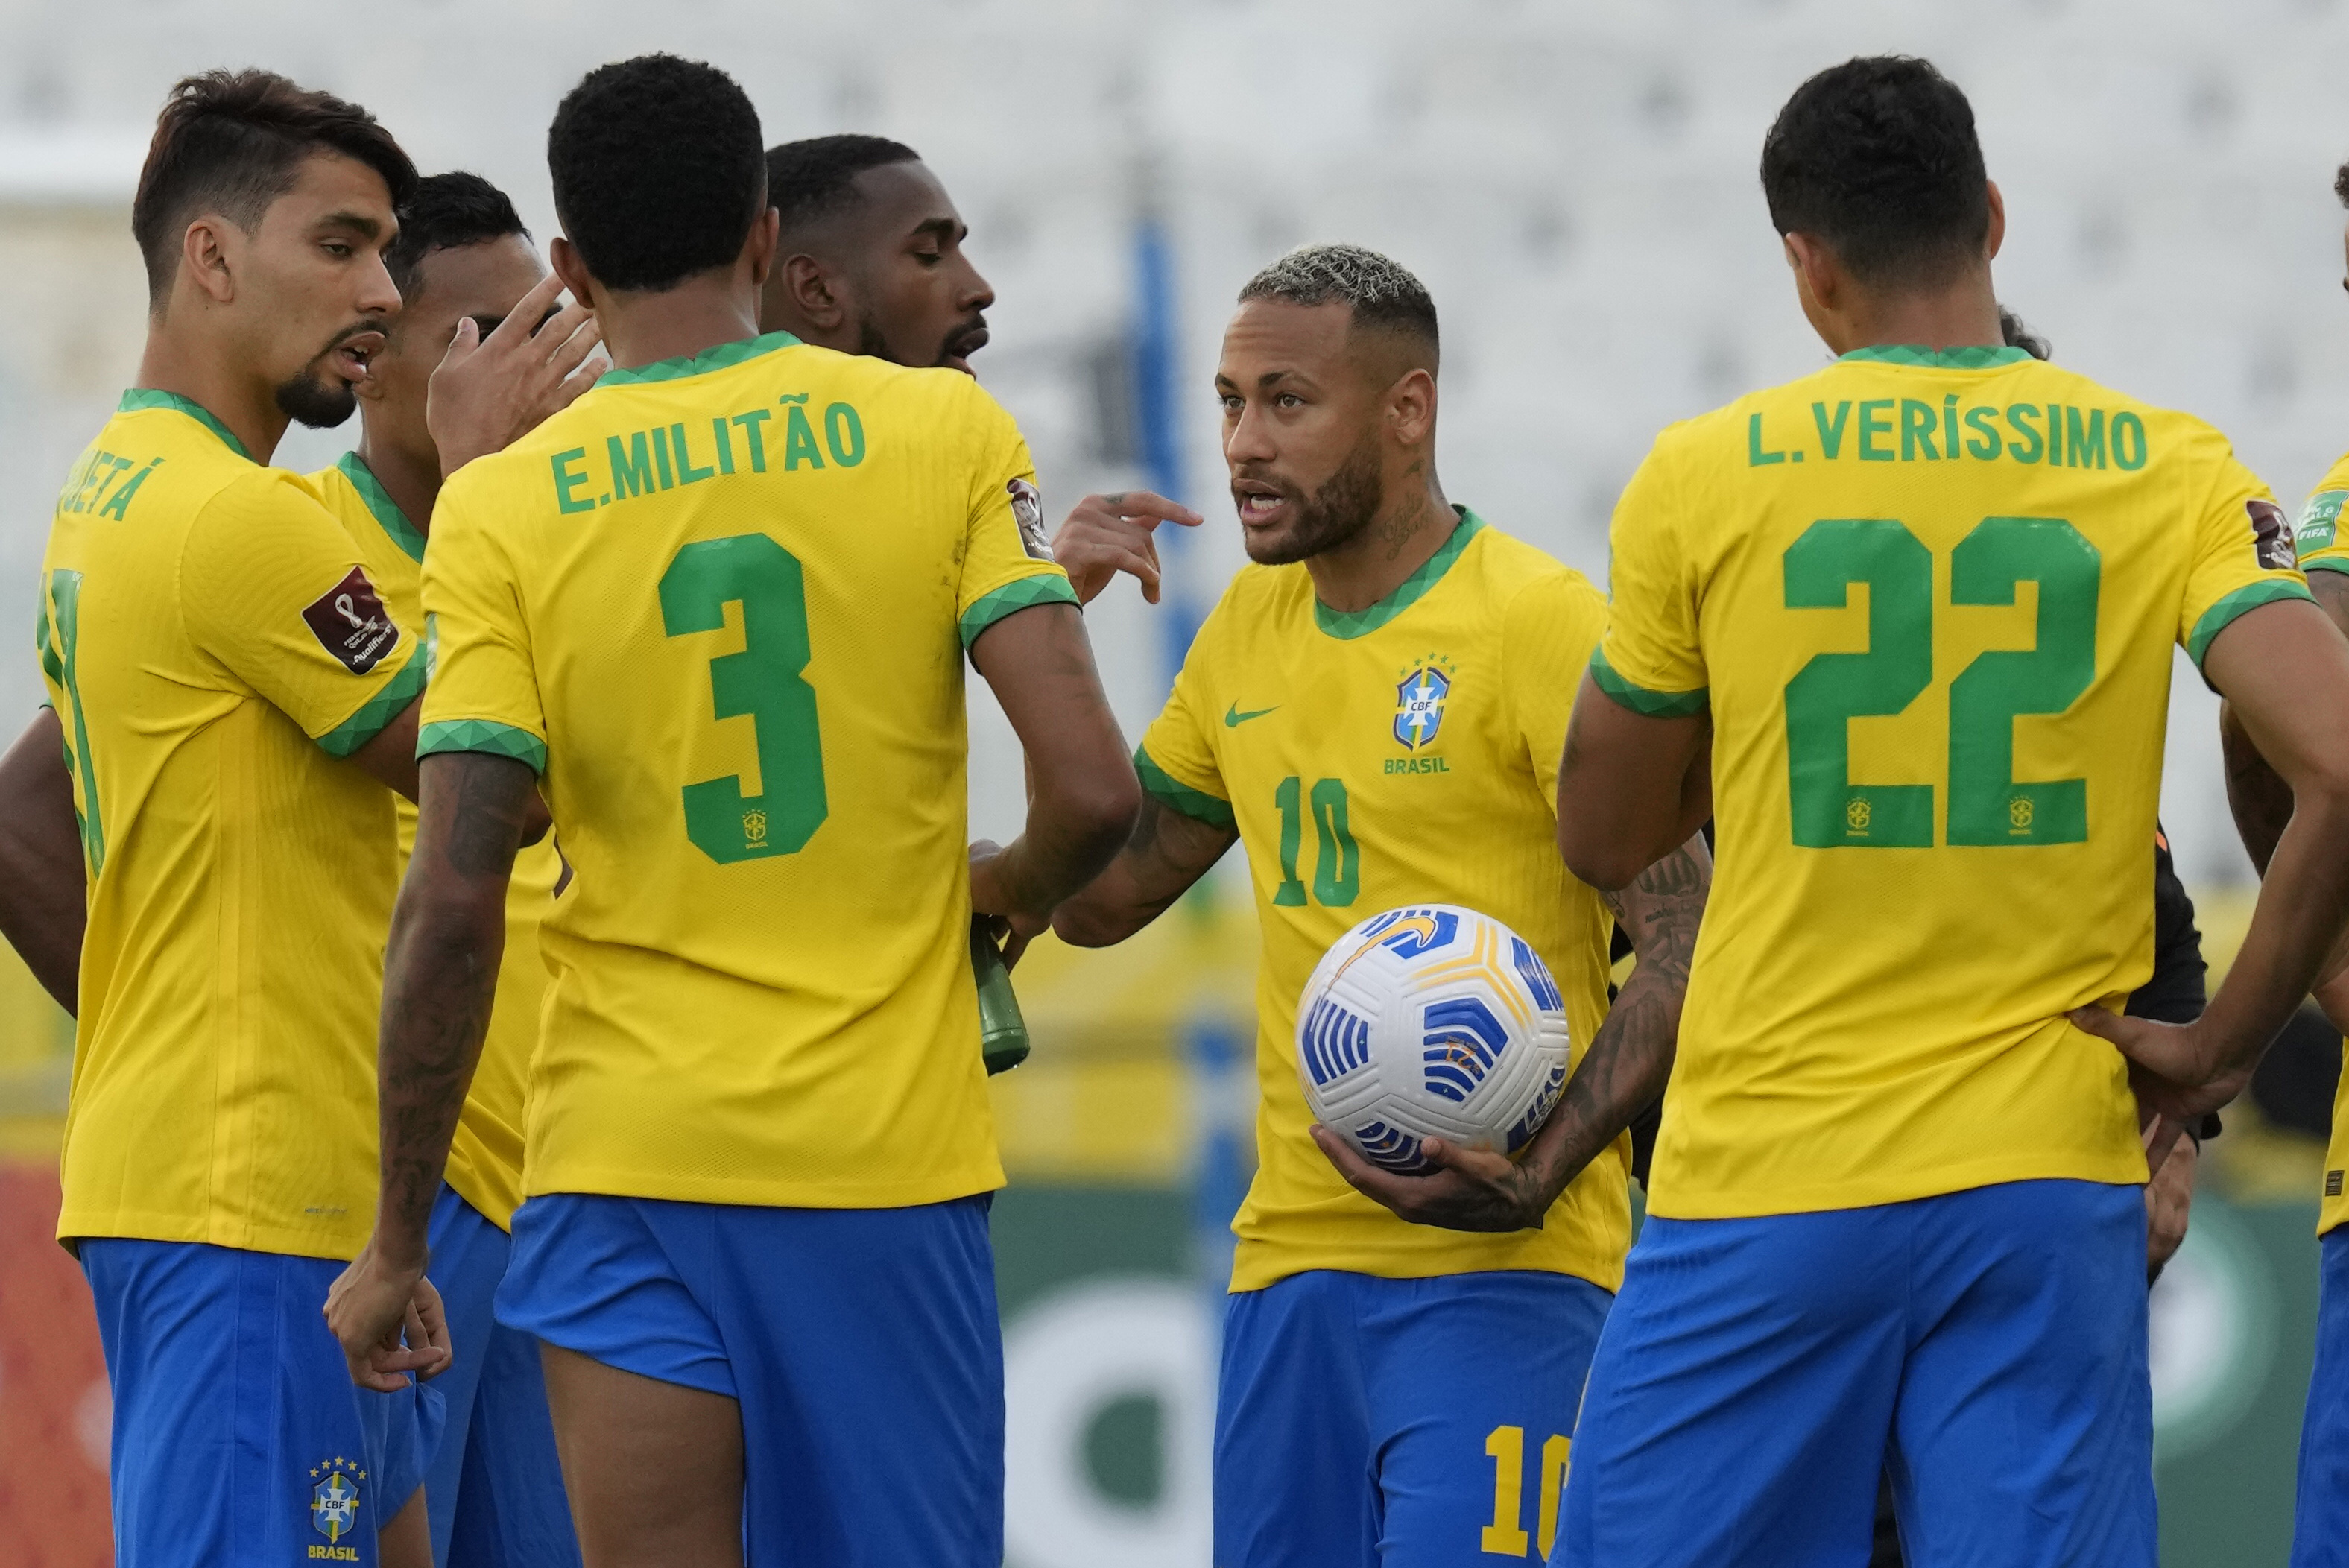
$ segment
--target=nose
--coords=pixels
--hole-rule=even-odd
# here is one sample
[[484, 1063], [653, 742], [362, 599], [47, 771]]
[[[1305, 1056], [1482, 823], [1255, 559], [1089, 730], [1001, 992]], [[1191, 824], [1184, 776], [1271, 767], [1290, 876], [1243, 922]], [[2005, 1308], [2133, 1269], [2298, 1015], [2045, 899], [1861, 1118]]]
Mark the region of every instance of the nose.
[[966, 311], [982, 311], [991, 307], [996, 301], [990, 284], [966, 258], [960, 258], [960, 268], [963, 275], [958, 292], [960, 308]]
[[1269, 462], [1278, 457], [1278, 449], [1269, 421], [1263, 418], [1253, 399], [1246, 399], [1237, 415], [1227, 415], [1225, 448], [1227, 464], [1235, 469], [1250, 462]]
[[388, 271], [379, 250], [360, 271], [358, 297], [355, 302], [360, 314], [379, 316], [388, 316], [399, 312], [403, 299]]

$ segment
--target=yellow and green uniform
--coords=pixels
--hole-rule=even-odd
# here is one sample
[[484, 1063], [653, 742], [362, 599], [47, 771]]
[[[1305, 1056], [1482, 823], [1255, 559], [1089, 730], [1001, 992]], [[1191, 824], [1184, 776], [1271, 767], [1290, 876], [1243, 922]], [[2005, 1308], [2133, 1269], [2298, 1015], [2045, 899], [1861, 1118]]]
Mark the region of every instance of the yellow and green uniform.
[[777, 334], [606, 376], [588, 394], [504, 451], [467, 464], [440, 492], [422, 593], [438, 640], [419, 752], [483, 751], [537, 769], [575, 880], [541, 928], [551, 980], [530, 1086], [524, 1193], [595, 1193], [745, 1204], [861, 1209], [931, 1203], [1000, 1186], [969, 965], [963, 653], [1001, 616], [1074, 596], [1042, 542], [1028, 449], [1009, 417], [966, 376], [838, 355]]
[[89, 879], [72, 1088], [65, 1132], [60, 1237], [130, 1237], [329, 1258], [354, 1256], [370, 1227], [377, 1191], [376, 1027], [383, 944], [397, 884], [392, 794], [345, 758], [378, 734], [421, 690], [426, 667], [416, 634], [387, 611], [351, 538], [295, 474], [254, 463], [225, 426], [184, 397], [147, 389], [128, 392], [61, 491], [43, 562], [38, 644], [47, 696], [63, 726]]
[[1710, 714], [1718, 855], [1651, 1185], [1653, 1212], [1685, 1220], [1862, 1207], [2033, 1178], [2138, 1183], [2147, 1177], [2121, 1056], [2065, 1021], [2070, 1008], [2121, 1003], [2152, 971], [2153, 914], [2142, 863], [2155, 828], [2174, 642], [2196, 659], [2237, 615], [2306, 592], [2273, 500], [2212, 428], [2011, 350], [1876, 348], [1664, 431], [1623, 495], [1613, 523], [1612, 618], [1590, 673], [1618, 702], [1651, 716]]
[[[2349, 501], [2349, 454], [2333, 463], [2305, 504], [2296, 530], [2297, 562], [2303, 573], [2331, 572], [2349, 574], [2349, 539], [2341, 538], [2340, 516], [2344, 501]], [[2349, 1219], [2349, 1192], [2344, 1192], [2344, 1170], [2349, 1170], [2349, 1071], [2344, 1071], [2337, 1092], [2321, 1196], [2320, 1235]], [[2349, 1066], [2349, 1042], [2344, 1042], [2344, 1066]]]
[[1258, 1168], [1237, 1219], [1233, 1291], [1251, 1291], [1310, 1269], [1413, 1279], [1502, 1269], [1571, 1274], [1614, 1290], [1629, 1241], [1628, 1140], [1620, 1140], [1568, 1187], [1540, 1230], [1484, 1235], [1413, 1225], [1353, 1190], [1312, 1141], [1295, 1049], [1299, 995], [1328, 947], [1356, 923], [1386, 908], [1429, 901], [1462, 903], [1496, 918], [1534, 945], [1559, 984], [1578, 1059], [1605, 1017], [1611, 916], [1598, 894], [1568, 874], [1556, 851], [1556, 779], [1574, 689], [1605, 621], [1605, 601], [1579, 574], [1464, 511], [1444, 547], [1391, 595], [1362, 613], [1334, 613], [1319, 603], [1305, 565], [1243, 568], [1198, 632], [1168, 701], [1135, 755], [1143, 785], [1166, 807], [1237, 832], [1246, 849], [1263, 939], [1257, 991]]
[[[521, 1195], [526, 1072], [537, 1036], [546, 974], [539, 954], [538, 932], [561, 873], [561, 858], [551, 836], [518, 852], [508, 892], [505, 944], [490, 1026], [450, 1151], [445, 1178], [449, 1185], [492, 1222], [508, 1231]], [[308, 478], [324, 505], [339, 519], [360, 546], [368, 572], [395, 618], [402, 626], [426, 627], [419, 597], [426, 538], [406, 517], [355, 451]], [[414, 843], [418, 810], [412, 803], [395, 797], [399, 864], [403, 872]]]

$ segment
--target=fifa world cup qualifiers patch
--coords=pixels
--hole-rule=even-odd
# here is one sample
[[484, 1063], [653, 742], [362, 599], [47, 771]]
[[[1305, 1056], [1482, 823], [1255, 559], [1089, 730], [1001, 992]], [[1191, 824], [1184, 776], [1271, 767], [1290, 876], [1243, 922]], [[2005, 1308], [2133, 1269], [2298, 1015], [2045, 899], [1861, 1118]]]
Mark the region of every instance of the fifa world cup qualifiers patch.
[[2296, 566], [2297, 555], [2292, 528], [2282, 509], [2272, 502], [2260, 498], [2250, 498], [2245, 502], [2254, 534], [2255, 558], [2262, 570], [2288, 570]]
[[1007, 481], [1013, 514], [1020, 534], [1023, 550], [1032, 559], [1047, 562], [1055, 560], [1043, 526], [1043, 509], [1040, 492], [1036, 486], [1024, 479], [1014, 477]]
[[302, 611], [303, 618], [323, 646], [354, 674], [366, 675], [398, 645], [400, 634], [363, 569], [355, 566], [344, 579]]

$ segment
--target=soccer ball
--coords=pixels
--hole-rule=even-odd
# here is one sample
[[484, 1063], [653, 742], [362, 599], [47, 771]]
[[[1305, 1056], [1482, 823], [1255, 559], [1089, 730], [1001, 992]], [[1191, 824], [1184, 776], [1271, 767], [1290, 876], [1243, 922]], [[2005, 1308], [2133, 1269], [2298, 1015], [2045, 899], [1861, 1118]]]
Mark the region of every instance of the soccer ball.
[[1360, 923], [1329, 948], [1299, 998], [1297, 1046], [1303, 1091], [1316, 1119], [1345, 1137], [1367, 1160], [1391, 1171], [1413, 1174], [1432, 1168], [1421, 1150], [1425, 1138], [1514, 1155], [1532, 1139], [1552, 1109], [1570, 1070], [1572, 1043], [1557, 985], [1537, 953], [1500, 922], [1464, 907], [1433, 904], [1393, 909]]

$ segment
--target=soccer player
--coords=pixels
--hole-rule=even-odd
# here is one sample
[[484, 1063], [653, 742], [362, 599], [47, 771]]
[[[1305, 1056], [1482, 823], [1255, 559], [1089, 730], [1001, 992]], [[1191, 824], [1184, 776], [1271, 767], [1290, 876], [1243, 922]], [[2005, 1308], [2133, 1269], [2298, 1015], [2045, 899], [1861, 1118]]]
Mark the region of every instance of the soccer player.
[[[615, 370], [524, 438], [461, 467], [440, 494], [422, 592], [439, 642], [419, 742], [424, 788], [417, 846], [391, 932], [381, 1038], [385, 1181], [374, 1239], [336, 1287], [329, 1315], [365, 1377], [422, 1283], [429, 1217], [492, 996], [519, 820], [541, 774], [575, 878], [541, 928], [551, 976], [531, 1082], [525, 1185], [498, 1317], [542, 1340], [555, 1434], [585, 1560], [596, 1564], [999, 1564], [1001, 1553], [1003, 1387], [986, 1211], [999, 1184], [967, 937], [974, 908], [1030, 934], [1116, 851], [1138, 794], [1063, 573], [1023, 535], [1033, 473], [1017, 428], [968, 377], [826, 352], [755, 328], [774, 235], [756, 112], [732, 79], [706, 65], [654, 55], [597, 68], [563, 100], [549, 134], [557, 274], [597, 315]], [[999, 695], [1033, 764], [1030, 831], [1006, 848], [967, 851], [962, 660], [967, 652]]]
[[[520, 1201], [525, 1069], [535, 1044], [545, 972], [538, 953], [538, 927], [560, 882], [562, 858], [548, 839], [518, 854], [507, 898], [505, 944], [488, 1035], [462, 1109], [429, 1234], [431, 1273], [449, 1320], [451, 1363], [436, 1383], [447, 1408], [447, 1424], [425, 1488], [435, 1563], [546, 1565], [577, 1561], [534, 1340], [494, 1324], [493, 1295], [505, 1267], [512, 1212]], [[404, 301], [357, 391], [364, 430], [357, 449], [310, 479], [321, 500], [360, 542], [370, 578], [398, 624], [422, 629], [421, 573], [432, 509], [441, 485], [441, 460], [427, 419], [428, 385], [463, 322], [487, 340], [544, 284], [548, 273], [510, 199], [481, 177], [459, 171], [424, 178], [398, 209], [399, 230], [383, 259]], [[586, 360], [593, 327], [565, 335], [560, 315], [546, 326], [560, 342], [556, 372]], [[416, 808], [396, 801], [402, 866], [414, 842]], [[571, 376], [574, 395], [593, 379], [592, 367]]]
[[[2344, 1194], [2344, 1170], [2349, 1167], [2349, 1071], [2336, 1099], [2323, 1183], [2318, 1229], [2322, 1255], [2316, 1347], [2299, 1453], [2292, 1568], [2349, 1568], [2349, 1194]], [[2294, 816], [2294, 789], [2269, 762], [2231, 702], [2221, 711], [2221, 739], [2228, 764], [2230, 800], [2244, 846], [2264, 877]], [[2337, 627], [2349, 634], [2349, 538], [2341, 526], [2341, 513], [2349, 498], [2349, 454], [2328, 469], [2302, 510], [2296, 531], [2297, 558], [2313, 597]], [[2313, 995], [2335, 1026], [2349, 1030], [2349, 969], [2335, 961]], [[2336, 171], [2334, 193], [2349, 208], [2349, 163]], [[2340, 709], [2321, 707], [2323, 697], [2309, 693], [2312, 715], [2336, 719]]]
[[[1608, 1566], [1864, 1561], [1878, 1475], [1889, 1462], [1907, 1552], [1917, 1563], [2144, 1565], [2156, 1561], [2145, 1300], [2147, 1163], [2122, 1042], [2158, 1109], [2179, 1119], [2222, 1101], [2303, 993], [2349, 911], [2349, 737], [2331, 718], [2349, 704], [2349, 647], [2306, 599], [2277, 508], [2215, 431], [2002, 346], [1990, 268], [2004, 226], [1963, 94], [1923, 60], [1883, 57], [1823, 70], [1793, 94], [1764, 140], [1761, 181], [1806, 315], [1839, 360], [1817, 374], [1666, 430], [1627, 489], [1613, 521], [1612, 614], [1574, 712], [1561, 784], [1560, 848], [1595, 885], [1620, 885], [1713, 812], [1719, 873], [1694, 963], [1642, 1235], [1591, 1367], [1555, 1563]], [[2300, 794], [2239, 960], [2198, 1021], [2170, 1026], [2108, 1012], [2149, 973], [2154, 920], [2143, 860], [2154, 830], [2173, 641], [2183, 645]]]
[[[1629, 1243], [1627, 1123], [1662, 1087], [1640, 1064], [1670, 1061], [1671, 1032], [1707, 880], [1701, 838], [1612, 902], [1641, 959], [1614, 1012], [1608, 1013], [1609, 902], [1568, 875], [1555, 849], [1557, 771], [1577, 674], [1603, 626], [1605, 601], [1581, 575], [1448, 502], [1435, 475], [1438, 320], [1425, 288], [1391, 258], [1350, 245], [1315, 245], [1282, 257], [1243, 287], [1216, 377], [1232, 490], [1250, 559], [1197, 634], [1168, 701], [1134, 757], [1148, 796], [1134, 837], [1105, 872], [1057, 913], [1055, 931], [1080, 946], [1119, 943], [1163, 913], [1237, 841], [1245, 845], [1261, 926], [1256, 1175], [1242, 1211], [1224, 1331], [1214, 1468], [1215, 1560], [1225, 1568], [1302, 1564], [1464, 1565], [1547, 1550], [1583, 1377]], [[1415, 1179], [1376, 1171], [1310, 1117], [1299, 1085], [1294, 1038], [1298, 994], [1330, 944], [1384, 908], [1452, 902], [1490, 913], [1526, 939], [1549, 970], [1583, 1055], [1573, 1092], [1523, 1162], [1427, 1144], [1446, 1169]], [[1132, 563], [1138, 521], [1064, 527], [1055, 547], [1087, 597]], [[1489, 1234], [1410, 1224], [1385, 1204]]]
[[150, 325], [138, 379], [62, 488], [43, 562], [37, 646], [63, 748], [32, 759], [65, 768], [88, 880], [87, 931], [78, 945], [77, 1054], [64, 1138], [60, 1238], [76, 1250], [93, 1291], [114, 1402], [110, 1470], [118, 1560], [133, 1564], [378, 1560], [429, 1563], [419, 1480], [440, 1399], [406, 1380], [447, 1361], [436, 1300], [420, 1291], [382, 1394], [353, 1390], [319, 1310], [337, 1269], [363, 1242], [375, 1191], [375, 1075], [368, 1027], [397, 880], [392, 789], [414, 792], [414, 703], [426, 672], [417, 629], [390, 615], [351, 538], [295, 475], [265, 464], [290, 419], [327, 427], [344, 419], [400, 301], [381, 259], [415, 170], [388, 133], [358, 107], [261, 70], [194, 76], [175, 85], [160, 117], [131, 213], [150, 283]]
[[[777, 255], [761, 294], [761, 330], [790, 332], [805, 342], [915, 366], [940, 365], [969, 372], [971, 356], [990, 340], [983, 312], [995, 302], [992, 291], [962, 247], [969, 231], [940, 181], [914, 150], [894, 139], [844, 133], [780, 144], [767, 150], [769, 197], [781, 220]], [[1067, 521], [1123, 542], [1121, 548], [1148, 602], [1157, 603], [1161, 570], [1151, 531], [1161, 521], [1195, 527], [1199, 513], [1148, 490], [1081, 497]]]

